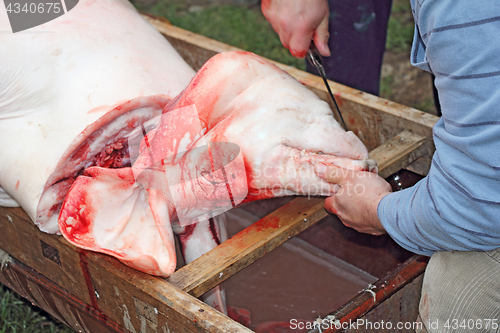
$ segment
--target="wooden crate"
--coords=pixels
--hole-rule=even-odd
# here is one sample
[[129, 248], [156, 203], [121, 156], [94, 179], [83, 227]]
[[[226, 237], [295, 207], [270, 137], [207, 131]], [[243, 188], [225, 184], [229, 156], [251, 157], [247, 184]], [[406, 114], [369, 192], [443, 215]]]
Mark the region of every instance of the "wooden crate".
[[[0, 272], [0, 281], [5, 284], [78, 331], [95, 332], [249, 332], [252, 331], [196, 299], [286, 241], [325, 218], [336, 219], [324, 210], [322, 198], [297, 197], [195, 261], [179, 269], [166, 280], [136, 271], [108, 256], [79, 249], [73, 246], [60, 236], [41, 233], [20, 208], [0, 208], [0, 247], [13, 257]], [[349, 128], [360, 137], [370, 151], [370, 156], [378, 162], [380, 175], [387, 177], [401, 169], [406, 169], [421, 175], [427, 174], [433, 149], [431, 134], [433, 125], [438, 120], [435, 116], [349, 88], [334, 82], [329, 82]], [[388, 263], [381, 262], [375, 275], [380, 278], [369, 291], [362, 292], [344, 306], [331, 311], [339, 321], [354, 320], [363, 316], [382, 318], [388, 317], [411, 320], [415, 317], [421, 276], [426, 264], [426, 258], [406, 255], [404, 259], [390, 259]], [[146, 18], [164, 35], [194, 69], [198, 69], [214, 54], [235, 48], [175, 27], [155, 18]], [[342, 235], [350, 232], [337, 221], [327, 227], [343, 252], [338, 255], [344, 260], [356, 260], [356, 245]], [[321, 78], [288, 66], [275, 63], [303, 83], [323, 99], [329, 101]], [[396, 246], [386, 239], [370, 255], [362, 254], [372, 263]], [[317, 237], [310, 229], [301, 235], [304, 239]], [[403, 303], [409, 310], [398, 311]]]

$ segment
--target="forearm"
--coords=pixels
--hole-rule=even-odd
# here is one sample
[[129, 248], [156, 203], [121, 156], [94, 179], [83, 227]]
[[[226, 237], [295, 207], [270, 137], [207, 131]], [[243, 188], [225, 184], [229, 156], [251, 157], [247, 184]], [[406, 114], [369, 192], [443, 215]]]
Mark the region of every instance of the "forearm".
[[435, 251], [448, 250], [490, 250], [500, 247], [500, 162], [499, 156], [500, 128], [498, 118], [500, 75], [497, 64], [500, 42], [492, 37], [498, 32], [497, 18], [500, 14], [500, 10], [495, 3], [486, 3], [475, 11], [470, 11], [471, 2], [458, 3], [452, 0], [416, 2], [412, 0], [412, 4], [417, 26], [411, 57], [412, 64], [420, 68], [434, 72], [443, 115], [434, 128], [434, 140], [436, 151], [428, 176], [413, 188], [389, 195], [382, 200], [378, 207], [378, 216], [388, 233], [400, 244], [411, 251], [428, 255]]
[[491, 250], [499, 247], [500, 241], [500, 228], [496, 216], [498, 208], [497, 204], [474, 201], [465, 192], [461, 191], [451, 182], [449, 176], [445, 176], [440, 169], [437, 161], [435, 161], [428, 176], [412, 188], [390, 194], [383, 198], [378, 205], [378, 215], [381, 222], [387, 232], [398, 244], [412, 252], [429, 255], [436, 251], [446, 251], [453, 250], [466, 251], [471, 250], [482, 251]]

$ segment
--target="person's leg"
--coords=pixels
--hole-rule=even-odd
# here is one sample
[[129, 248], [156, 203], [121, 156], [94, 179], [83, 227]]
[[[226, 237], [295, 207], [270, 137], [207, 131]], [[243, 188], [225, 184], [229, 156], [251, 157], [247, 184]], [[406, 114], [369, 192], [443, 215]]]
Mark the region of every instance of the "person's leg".
[[[386, 39], [388, 19], [390, 15], [392, 0], [330, 0], [330, 24], [329, 28], [330, 34], [329, 45], [333, 55], [324, 59], [325, 71], [329, 79], [372, 94], [378, 95], [379, 89], [380, 74]], [[312, 73], [317, 73], [310, 64], [307, 64], [307, 70]]]
[[421, 332], [500, 332], [500, 249], [487, 252], [437, 252], [431, 258], [425, 272], [419, 309], [420, 317], [425, 327]]

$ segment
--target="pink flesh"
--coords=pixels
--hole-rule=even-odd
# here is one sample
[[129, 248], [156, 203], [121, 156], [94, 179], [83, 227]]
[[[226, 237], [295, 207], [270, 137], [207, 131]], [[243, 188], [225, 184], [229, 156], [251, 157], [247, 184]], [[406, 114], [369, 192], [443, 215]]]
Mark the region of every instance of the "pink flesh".
[[133, 99], [116, 107], [105, 115], [84, 129], [73, 141], [57, 165], [55, 170], [50, 176], [46, 183], [38, 206], [36, 223], [42, 226], [51, 225], [53, 220], [57, 220], [59, 209], [70, 187], [77, 177], [82, 174], [85, 169], [94, 166], [110, 168], [130, 167], [130, 159], [128, 155], [128, 144], [127, 137], [135, 128], [159, 113], [168, 100], [163, 96], [151, 96]]
[[[287, 74], [253, 54], [240, 52], [228, 52], [214, 57], [200, 70], [186, 89], [166, 106], [158, 126], [149, 132], [141, 143], [139, 155], [131, 167], [118, 170], [94, 167], [74, 183], [63, 206], [59, 220], [61, 233], [71, 242], [78, 246], [114, 255], [127, 264], [149, 273], [166, 276], [172, 273], [175, 267], [174, 253], [165, 255], [173, 248], [168, 246], [169, 232], [161, 234], [173, 222], [178, 226], [180, 216], [186, 216], [194, 221], [204, 221], [206, 215], [196, 220], [197, 211], [216, 211], [227, 199], [227, 183], [233, 188], [232, 195], [238, 197], [248, 189], [247, 201], [283, 195], [312, 194], [330, 195], [336, 192], [336, 185], [327, 184], [314, 174], [314, 165], [320, 163], [358, 170], [368, 170], [371, 164], [366, 159], [368, 155], [364, 146], [353, 134], [344, 132], [334, 120], [328, 105]], [[218, 244], [205, 222], [186, 226], [182, 224], [174, 229], [180, 238], [187, 263]], [[211, 147], [208, 153], [201, 153], [196, 147], [220, 142], [237, 144], [243, 157], [241, 169], [229, 162], [224, 169], [228, 176], [225, 182], [216, 172], [211, 177], [195, 177], [205, 171], [210, 173], [225, 151], [217, 155]], [[120, 214], [121, 201], [127, 202], [136, 191], [141, 191], [144, 198], [150, 197], [147, 204], [140, 206], [143, 215], [153, 216], [154, 220], [145, 225], [130, 220], [125, 222]], [[166, 247], [147, 248], [128, 234], [140, 235], [146, 239], [158, 239], [159, 232]], [[117, 230], [112, 238], [114, 242], [107, 242], [109, 229]], [[201, 121], [192, 115], [194, 105]]]

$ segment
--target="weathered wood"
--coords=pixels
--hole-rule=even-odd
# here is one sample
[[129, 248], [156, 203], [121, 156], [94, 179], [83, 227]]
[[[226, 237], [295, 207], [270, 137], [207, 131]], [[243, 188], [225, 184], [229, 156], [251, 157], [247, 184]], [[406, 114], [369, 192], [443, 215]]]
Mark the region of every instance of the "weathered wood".
[[0, 227], [3, 237], [0, 237], [0, 248], [4, 250], [24, 264], [42, 274], [60, 286], [64, 286], [68, 292], [75, 295], [79, 295], [80, 299], [88, 304], [91, 304], [91, 300], [88, 294], [84, 276], [80, 268], [80, 263], [79, 254], [76, 248], [68, 243], [61, 244], [60, 240], [62, 237], [41, 232], [21, 208], [0, 208]]
[[167, 279], [174, 285], [195, 296], [199, 296], [216, 286], [300, 232], [326, 216], [327, 214], [323, 207], [323, 199], [315, 198], [299, 197], [265, 217], [189, 264], [178, 270]]
[[[137, 271], [124, 265], [117, 260], [106, 255], [78, 249], [70, 244], [61, 236], [47, 234], [40, 231], [20, 208], [0, 208], [0, 225], [3, 235], [16, 235], [18, 241], [11, 243], [4, 237], [0, 237], [2, 247], [5, 251], [24, 264], [29, 266], [56, 285], [63, 286], [67, 293], [87, 304], [86, 309], [87, 313], [105, 313], [106, 317], [117, 323], [122, 327], [132, 332], [167, 331], [178, 332], [251, 332], [251, 331], [202, 302], [170, 284], [163, 279]], [[52, 254], [59, 253], [59, 260], [42, 253], [42, 249], [38, 246], [42, 240], [51, 246]], [[40, 298], [33, 294], [28, 294], [30, 300], [38, 302]], [[44, 308], [48, 306], [47, 302], [38, 305]], [[30, 290], [27, 285], [23, 290]], [[58, 260], [60, 264], [53, 262]]]
[[[162, 279], [142, 273], [121, 264], [118, 260], [102, 254], [87, 252], [87, 257], [89, 270], [95, 291], [99, 296], [97, 300], [98, 308], [113, 319], [123, 324], [125, 328], [133, 331], [130, 326], [134, 327], [135, 331], [181, 332], [250, 332], [252, 331], [202, 302]], [[109, 282], [112, 276], [112, 283]]]
[[427, 147], [431, 144], [429, 139], [423, 136], [419, 135], [407, 130], [405, 130], [397, 135], [393, 138], [370, 152], [370, 157], [378, 162], [379, 174], [383, 179], [406, 167], [418, 158], [424, 156], [427, 151]]
[[80, 299], [69, 293], [61, 286], [56, 284], [34, 270], [11, 257], [6, 264], [0, 270], [0, 282], [16, 292], [32, 303], [43, 309], [61, 322], [71, 327], [78, 332], [85, 332], [92, 333], [97, 332], [101, 333], [124, 332], [123, 327], [116, 322], [110, 319], [103, 313], [91, 307]]

